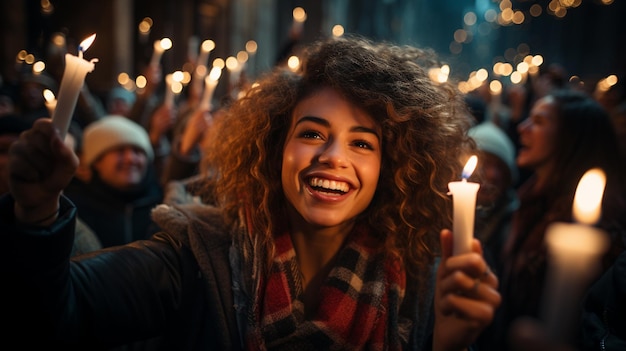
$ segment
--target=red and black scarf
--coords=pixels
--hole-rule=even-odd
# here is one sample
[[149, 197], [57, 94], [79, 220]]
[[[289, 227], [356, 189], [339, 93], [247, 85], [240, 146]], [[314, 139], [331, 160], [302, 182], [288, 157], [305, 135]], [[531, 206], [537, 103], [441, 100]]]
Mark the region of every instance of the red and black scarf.
[[368, 234], [366, 230], [355, 230], [339, 253], [335, 264], [319, 292], [321, 302], [314, 316], [306, 320], [302, 298], [303, 290], [295, 253], [289, 233], [282, 233], [275, 238], [275, 255], [270, 273], [255, 285], [257, 289], [254, 302], [249, 310], [246, 343], [249, 350], [273, 349], [278, 350], [401, 350], [401, 343], [397, 328], [399, 308], [405, 292], [405, 275], [400, 263], [381, 254], [377, 244]]

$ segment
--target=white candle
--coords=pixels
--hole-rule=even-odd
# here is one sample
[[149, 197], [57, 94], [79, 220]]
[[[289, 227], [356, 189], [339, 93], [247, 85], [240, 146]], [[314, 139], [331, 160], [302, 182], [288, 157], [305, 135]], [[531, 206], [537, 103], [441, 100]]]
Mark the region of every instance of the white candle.
[[58, 128], [62, 138], [64, 138], [69, 126], [78, 98], [79, 93], [83, 86], [86, 74], [93, 71], [95, 67], [95, 62], [99, 62], [97, 58], [92, 59], [89, 61], [83, 59], [83, 52], [88, 49], [95, 39], [96, 35], [94, 34], [89, 37], [80, 43], [78, 50], [78, 57], [70, 54], [65, 54], [65, 67], [59, 90], [56, 107], [52, 116], [52, 123]]
[[194, 71], [194, 77], [192, 83], [195, 91], [199, 94], [202, 89], [207, 71], [208, 71], [206, 66], [208, 58], [210, 53], [215, 47], [215, 43], [211, 40], [205, 40], [201, 46], [201, 51], [199, 55], [196, 63], [196, 67]]
[[45, 104], [50, 116], [52, 116], [56, 107], [57, 103], [56, 97], [52, 91], [48, 89], [43, 90], [43, 95], [45, 100]]
[[204, 78], [205, 84], [205, 88], [202, 99], [200, 104], [200, 108], [204, 110], [210, 110], [212, 105], [211, 101], [216, 87], [220, 78], [222, 69], [220, 67], [214, 66], [208, 76]]
[[182, 90], [182, 84], [181, 82], [184, 77], [182, 71], [176, 71], [176, 72], [166, 75], [165, 79], [166, 81], [165, 104], [170, 108], [174, 107], [174, 102], [175, 96], [179, 94]]
[[305, 10], [301, 7], [295, 7], [292, 12], [293, 18], [292, 27], [294, 31], [299, 32], [302, 30], [303, 25], [307, 18], [307, 15]]
[[205, 66], [207, 65], [207, 61], [210, 53], [215, 47], [215, 45], [214, 41], [210, 40], [204, 40], [201, 46], [201, 50], [196, 63], [196, 66]]
[[581, 179], [576, 190], [573, 208], [573, 217], [577, 223], [553, 223], [547, 229], [545, 239], [549, 254], [547, 276], [542, 304], [542, 316], [548, 335], [559, 341], [567, 341], [571, 336], [577, 316], [580, 300], [584, 293], [584, 289], [599, 267], [599, 257], [605, 252], [609, 245], [608, 237], [605, 232], [592, 226], [599, 220], [601, 212], [601, 203], [606, 181], [603, 171], [596, 168], [586, 172]]
[[469, 159], [464, 167], [461, 181], [450, 182], [448, 186], [453, 198], [453, 255], [471, 252], [471, 244], [473, 236], [476, 200], [476, 196], [480, 186], [478, 183], [466, 181], [471, 175], [475, 168], [477, 163], [477, 158], [474, 154]]
[[163, 55], [164, 51], [169, 50], [172, 46], [172, 41], [168, 38], [163, 38], [163, 39], [155, 41], [153, 47], [153, 54], [151, 58], [150, 65], [155, 66], [159, 64], [160, 62], [161, 56]]

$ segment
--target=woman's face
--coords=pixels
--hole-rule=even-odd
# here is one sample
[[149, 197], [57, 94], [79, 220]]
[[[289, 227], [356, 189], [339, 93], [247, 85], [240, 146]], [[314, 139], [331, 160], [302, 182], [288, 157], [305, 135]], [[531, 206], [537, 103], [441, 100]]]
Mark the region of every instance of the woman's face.
[[536, 170], [547, 166], [553, 157], [555, 146], [555, 141], [557, 134], [557, 110], [553, 97], [547, 96], [537, 101], [533, 107], [529, 117], [518, 126], [519, 138], [521, 146], [518, 153], [517, 160], [517, 165], [522, 168], [528, 168]]
[[324, 88], [299, 102], [293, 111], [291, 125], [284, 148], [282, 167], [282, 183], [285, 195], [290, 204], [308, 224], [324, 228], [337, 226], [350, 222], [369, 205], [375, 193], [380, 172], [382, 151], [380, 128], [367, 113], [344, 99], [340, 94], [329, 88]]

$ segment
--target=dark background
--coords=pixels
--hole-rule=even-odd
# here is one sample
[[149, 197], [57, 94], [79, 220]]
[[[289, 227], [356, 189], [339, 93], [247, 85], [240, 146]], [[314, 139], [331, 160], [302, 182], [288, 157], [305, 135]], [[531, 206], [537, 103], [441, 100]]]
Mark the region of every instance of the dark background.
[[[527, 20], [521, 25], [500, 26], [491, 24], [487, 34], [475, 33], [471, 42], [461, 44], [463, 50], [455, 55], [449, 51], [454, 31], [463, 27], [463, 16], [468, 10], [479, 13], [479, 22], [485, 22], [480, 12], [489, 8], [499, 10], [500, 1], [482, 0], [311, 0], [307, 1], [249, 0], [112, 0], [97, 1], [77, 0], [50, 1], [53, 10], [46, 14], [40, 0], [3, 0], [0, 6], [0, 75], [6, 83], [17, 79], [16, 55], [22, 48], [46, 61], [46, 44], [54, 32], [66, 33], [69, 51], [90, 34], [97, 33], [97, 40], [85, 54], [86, 58], [100, 58], [95, 71], [87, 76], [87, 82], [93, 91], [103, 93], [115, 84], [117, 74], [123, 71], [135, 77], [150, 58], [153, 41], [165, 36], [172, 38], [175, 46], [162, 57], [164, 71], [180, 70], [186, 59], [188, 38], [195, 34], [200, 40], [211, 39], [217, 43], [211, 58], [235, 55], [249, 39], [257, 41], [259, 49], [248, 69], [251, 77], [270, 68], [282, 46], [286, 43], [292, 20], [291, 10], [300, 5], [307, 11], [308, 18], [304, 28], [303, 41], [309, 41], [321, 36], [329, 36], [332, 24], [342, 24], [346, 32], [359, 33], [373, 38], [433, 48], [451, 65], [452, 74], [463, 80], [472, 71], [483, 67], [490, 68], [495, 61], [507, 60], [505, 53], [522, 45], [528, 48], [531, 54], [541, 54], [545, 60], [544, 66], [555, 62], [562, 65], [569, 75], [577, 75], [591, 84], [612, 73], [626, 80], [626, 0], [615, 0], [608, 6], [598, 0], [582, 0], [579, 7], [569, 8], [564, 18], [557, 18], [546, 11], [549, 1], [520, 0], [512, 1], [512, 8], [525, 12]], [[144, 17], [151, 17], [155, 23], [148, 36], [142, 38], [137, 31], [137, 26]], [[527, 13], [533, 4], [541, 5], [544, 11], [540, 17], [532, 17]]]

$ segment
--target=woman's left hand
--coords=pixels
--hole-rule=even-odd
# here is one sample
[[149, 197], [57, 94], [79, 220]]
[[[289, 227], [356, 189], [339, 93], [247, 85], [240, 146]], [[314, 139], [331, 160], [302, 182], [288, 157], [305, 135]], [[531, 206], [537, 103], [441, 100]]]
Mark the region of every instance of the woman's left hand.
[[440, 236], [442, 251], [442, 257], [437, 273], [435, 296], [435, 326], [433, 338], [433, 350], [464, 350], [474, 343], [482, 331], [492, 322], [496, 310], [501, 302], [501, 297], [498, 291], [498, 279], [489, 267], [484, 259], [481, 245], [478, 240], [473, 239], [472, 252], [452, 256], [452, 234], [451, 230], [443, 229]]

